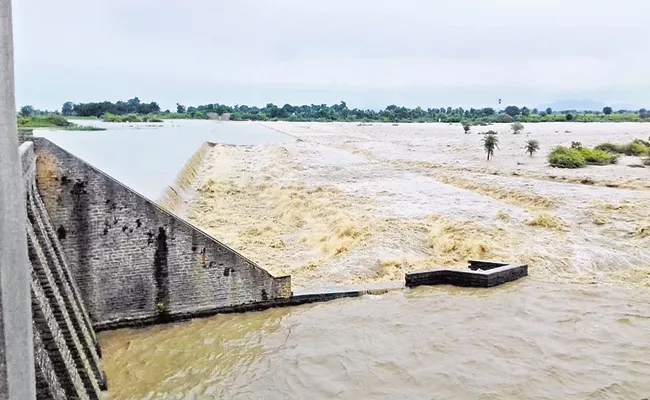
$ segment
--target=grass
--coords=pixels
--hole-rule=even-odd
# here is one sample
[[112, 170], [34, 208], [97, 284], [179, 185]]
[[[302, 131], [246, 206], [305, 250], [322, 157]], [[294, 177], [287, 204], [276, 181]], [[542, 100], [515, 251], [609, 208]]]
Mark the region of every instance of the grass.
[[81, 120], [98, 120], [98, 118], [94, 116], [69, 116], [66, 118]]
[[69, 127], [74, 125], [64, 117], [57, 115], [51, 114], [53, 115], [46, 115], [27, 117], [19, 117], [17, 122], [19, 128], [46, 128]]
[[107, 129], [105, 128], [104, 128], [92, 126], [81, 125], [73, 124], [73, 125], [65, 129], [75, 131], [103, 131]]

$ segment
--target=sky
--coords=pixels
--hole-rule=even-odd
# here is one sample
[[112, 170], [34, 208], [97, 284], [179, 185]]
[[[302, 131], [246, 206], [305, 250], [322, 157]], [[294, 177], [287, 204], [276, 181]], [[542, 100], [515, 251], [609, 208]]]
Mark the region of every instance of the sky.
[[566, 99], [590, 99], [607, 104], [627, 104], [650, 107], [650, 0], [405, 0], [395, 1], [373, 0], [226, 0], [104, 0], [13, 0], [17, 106], [30, 104], [42, 109], [59, 109], [64, 102], [115, 101], [138, 97], [143, 101], [157, 101], [163, 109], [174, 109], [177, 102], [187, 105], [213, 103], [263, 105], [270, 102], [278, 104], [330, 104], [345, 100], [351, 108], [382, 108], [390, 104], [429, 107], [497, 107], [497, 99], [502, 98], [504, 104], [536, 106]]

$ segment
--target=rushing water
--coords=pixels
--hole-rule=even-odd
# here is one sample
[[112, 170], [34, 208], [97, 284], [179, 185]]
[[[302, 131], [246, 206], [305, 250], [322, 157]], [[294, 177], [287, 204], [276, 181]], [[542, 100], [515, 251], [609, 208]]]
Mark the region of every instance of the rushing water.
[[174, 181], [178, 172], [195, 151], [206, 141], [226, 144], [243, 145], [255, 145], [293, 140], [292, 138], [255, 123], [241, 122], [234, 123], [204, 120], [168, 120], [163, 123], [107, 123], [91, 120], [72, 121], [81, 125], [91, 125], [106, 128], [106, 131], [81, 131], [37, 130], [35, 135], [43, 136], [117, 179], [152, 200], [157, 200], [167, 186]]
[[118, 399], [366, 399], [441, 399], [456, 398], [479, 399], [563, 399], [584, 398], [607, 399], [639, 399], [650, 396], [650, 294], [646, 289], [617, 285], [549, 284], [527, 278], [502, 287], [486, 290], [440, 287], [401, 291], [387, 294], [237, 315], [225, 315], [147, 329], [106, 332], [100, 335], [111, 398]]

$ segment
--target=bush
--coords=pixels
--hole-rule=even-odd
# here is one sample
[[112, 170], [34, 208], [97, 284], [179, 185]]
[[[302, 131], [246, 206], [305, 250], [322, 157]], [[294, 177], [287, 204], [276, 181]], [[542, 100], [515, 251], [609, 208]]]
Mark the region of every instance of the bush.
[[519, 122], [514, 122], [511, 126], [511, 128], [514, 134], [519, 134], [524, 128], [523, 124], [522, 124]]
[[586, 164], [593, 165], [600, 165], [615, 164], [620, 156], [617, 154], [612, 153], [597, 149], [583, 148], [579, 150], [585, 160]]
[[596, 146], [595, 149], [597, 150], [601, 150], [613, 153], [617, 153], [621, 154], [625, 153], [625, 146], [623, 145], [619, 145], [607, 142]]
[[574, 115], [570, 113], [567, 113], [565, 117], [566, 119], [566, 121], [572, 121], [574, 119]]
[[641, 156], [650, 154], [650, 143], [644, 140], [636, 139], [630, 143], [623, 145], [614, 144], [607, 142], [608, 143], [603, 143], [595, 147], [595, 149], [600, 150], [606, 151], [612, 153], [624, 154], [630, 156]]
[[631, 142], [633, 143], [639, 143], [644, 145], [645, 146], [650, 149], [650, 141], [648, 141], [640, 139], [636, 139]]
[[117, 122], [117, 120], [118, 116], [108, 112], [106, 112], [103, 116], [103, 121], [106, 122]]
[[104, 114], [103, 119], [104, 122], [143, 122], [143, 119], [134, 114], [125, 115], [121, 116], [112, 114], [108, 112]]
[[37, 128], [41, 127], [45, 128], [52, 127], [69, 127], [73, 124], [64, 117], [59, 115], [49, 114], [48, 115], [44, 115], [28, 117], [18, 117], [17, 123], [19, 127], [32, 128]]
[[649, 150], [650, 150], [647, 146], [642, 143], [638, 141], [633, 141], [625, 147], [625, 154], [629, 156], [640, 156], [648, 154]]
[[554, 167], [563, 168], [580, 168], [585, 166], [586, 162], [584, 157], [580, 151], [575, 149], [567, 148], [563, 146], [558, 146], [553, 149], [549, 155], [548, 160], [550, 165]]
[[505, 114], [499, 114], [494, 118], [494, 122], [499, 123], [510, 123], [514, 121], [514, 118], [509, 115], [504, 113]]

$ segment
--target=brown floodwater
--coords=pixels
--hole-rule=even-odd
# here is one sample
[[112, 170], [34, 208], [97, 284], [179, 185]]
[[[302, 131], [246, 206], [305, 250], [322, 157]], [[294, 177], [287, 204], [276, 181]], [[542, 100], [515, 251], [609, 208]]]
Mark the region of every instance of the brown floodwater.
[[573, 283], [547, 283], [528, 278], [521, 281], [488, 290], [439, 287], [392, 292], [387, 294], [243, 314], [220, 315], [209, 318], [137, 330], [125, 329], [100, 334], [111, 399], [361, 399], [440, 399], [457, 398], [480, 399], [558, 399], [562, 398], [639, 399], [650, 396], [650, 293], [646, 288], [617, 285]]

